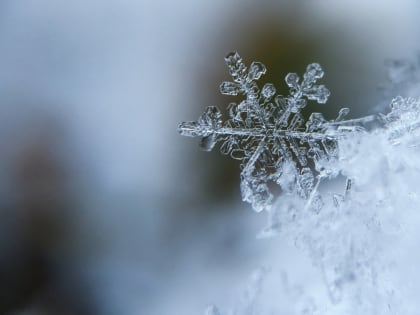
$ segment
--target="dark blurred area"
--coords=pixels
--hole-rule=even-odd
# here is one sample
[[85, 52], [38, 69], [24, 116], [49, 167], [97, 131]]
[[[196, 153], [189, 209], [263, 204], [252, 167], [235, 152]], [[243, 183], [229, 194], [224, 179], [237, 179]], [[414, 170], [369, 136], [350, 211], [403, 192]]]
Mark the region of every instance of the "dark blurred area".
[[7, 163], [7, 174], [11, 191], [9, 197], [3, 200], [1, 218], [1, 228], [2, 242], [0, 246], [0, 310], [1, 314], [14, 314], [27, 309], [29, 314], [94, 314], [91, 303], [88, 298], [89, 292], [84, 288], [82, 277], [75, 282], [70, 270], [62, 270], [66, 265], [65, 258], [59, 253], [71, 243], [72, 234], [77, 232], [71, 221], [77, 214], [77, 208], [73, 199], [72, 189], [68, 174], [68, 166], [60, 158], [57, 149], [62, 139], [58, 122], [43, 116], [39, 122], [34, 116], [31, 122], [35, 123], [30, 133], [26, 134], [24, 143], [14, 153], [13, 159]]
[[0, 314], [36, 315], [41, 314], [198, 314], [211, 300], [228, 300], [233, 288], [266, 256], [267, 245], [254, 237], [263, 226], [264, 216], [252, 213], [250, 206], [240, 202], [239, 165], [216, 151], [209, 153], [199, 151], [197, 141], [179, 136], [176, 130], [177, 122], [196, 119], [209, 104], [223, 108], [236, 99], [219, 95], [219, 83], [229, 79], [223, 58], [231, 50], [239, 51], [248, 65], [254, 60], [263, 62], [269, 70], [259, 83], [271, 82], [284, 94], [288, 93], [283, 79], [288, 72], [303, 73], [308, 63], [319, 62], [327, 73], [323, 82], [333, 93], [327, 105], [309, 105], [305, 115], [317, 110], [332, 119], [341, 107], [350, 107], [352, 117], [370, 113], [384, 98], [377, 88], [384, 76], [384, 60], [388, 58], [407, 58], [416, 53], [419, 25], [417, 17], [420, 7], [415, 1], [292, 1], [175, 1], [71, 1], [1, 1], [0, 6], [0, 197]]

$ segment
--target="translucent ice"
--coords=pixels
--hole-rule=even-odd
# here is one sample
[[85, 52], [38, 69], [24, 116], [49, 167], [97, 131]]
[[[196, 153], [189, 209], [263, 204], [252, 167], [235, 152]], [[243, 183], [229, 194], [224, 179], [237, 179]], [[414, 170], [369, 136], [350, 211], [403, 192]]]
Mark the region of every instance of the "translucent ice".
[[[337, 158], [337, 140], [344, 135], [341, 126], [346, 123], [340, 123], [349, 110], [343, 108], [335, 121], [328, 121], [319, 113], [313, 113], [307, 122], [300, 112], [310, 99], [321, 104], [326, 103], [330, 94], [329, 90], [323, 85], [316, 84], [318, 79], [322, 78], [324, 73], [320, 65], [316, 63], [308, 65], [302, 81], [296, 73], [289, 73], [285, 80], [290, 89], [290, 96], [276, 95], [276, 89], [272, 83], [266, 83], [261, 91], [256, 82], [266, 71], [266, 67], [261, 62], [252, 62], [248, 69], [238, 52], [232, 52], [226, 56], [225, 60], [232, 78], [232, 82], [223, 82], [220, 86], [221, 93], [228, 95], [244, 95], [245, 99], [238, 104], [232, 102], [228, 107], [228, 119], [222, 122], [220, 110], [216, 107], [209, 107], [197, 121], [180, 123], [178, 130], [183, 136], [202, 137], [201, 146], [204, 150], [211, 150], [217, 142], [221, 142], [221, 152], [241, 161], [241, 190], [243, 200], [251, 203], [256, 211], [269, 209], [274, 199], [269, 187], [269, 182], [280, 184], [285, 168], [294, 180], [294, 191], [303, 198], [308, 199], [316, 185], [308, 183], [321, 180], [322, 175], [320, 171], [328, 165], [328, 161]], [[309, 160], [312, 167], [308, 167]]]

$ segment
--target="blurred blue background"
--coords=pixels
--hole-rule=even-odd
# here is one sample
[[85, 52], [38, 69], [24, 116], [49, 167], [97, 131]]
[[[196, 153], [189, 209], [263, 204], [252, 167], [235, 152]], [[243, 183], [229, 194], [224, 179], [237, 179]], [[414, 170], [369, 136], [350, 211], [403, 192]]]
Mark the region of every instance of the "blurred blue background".
[[283, 77], [291, 70], [302, 74], [308, 62], [320, 62], [326, 72], [325, 83], [332, 92], [330, 102], [321, 110], [332, 119], [340, 107], [351, 107], [353, 117], [371, 112], [385, 100], [377, 86], [386, 79], [384, 61], [388, 58], [412, 58], [418, 51], [420, 5], [415, 1], [285, 0], [281, 1], [215, 0], [210, 1], [58, 0], [1, 0], [0, 9], [0, 314], [172, 314], [200, 314], [208, 302], [230, 301], [251, 271], [275, 251], [290, 270], [300, 268], [298, 253], [287, 252], [281, 240], [264, 241], [254, 239], [266, 220], [263, 214], [254, 214], [249, 205], [240, 203], [239, 166], [217, 152], [207, 153], [199, 151], [196, 140], [178, 136], [177, 122], [196, 119], [208, 105], [226, 106], [232, 99], [219, 95], [218, 85], [229, 76], [222, 59], [230, 50], [238, 50], [247, 63], [257, 59], [267, 65], [268, 72], [261, 82], [271, 81], [286, 94]]

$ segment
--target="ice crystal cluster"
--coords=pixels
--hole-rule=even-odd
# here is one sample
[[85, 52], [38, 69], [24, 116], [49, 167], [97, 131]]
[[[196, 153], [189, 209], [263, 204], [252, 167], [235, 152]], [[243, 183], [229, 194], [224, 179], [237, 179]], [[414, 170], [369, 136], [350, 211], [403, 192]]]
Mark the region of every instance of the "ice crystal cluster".
[[327, 102], [330, 92], [324, 85], [318, 85], [317, 81], [323, 77], [324, 73], [320, 65], [316, 63], [309, 64], [302, 79], [295, 73], [290, 73], [284, 78], [290, 90], [290, 95], [286, 97], [277, 94], [273, 84], [267, 82], [260, 91], [256, 82], [266, 71], [266, 67], [261, 62], [252, 62], [248, 69], [239, 54], [235, 51], [225, 58], [233, 82], [223, 82], [220, 86], [221, 93], [228, 95], [244, 95], [245, 99], [238, 104], [232, 102], [228, 107], [228, 119], [223, 123], [220, 109], [210, 105], [197, 121], [180, 123], [179, 131], [182, 135], [202, 138], [200, 145], [204, 150], [211, 151], [217, 142], [222, 142], [220, 152], [241, 161], [241, 190], [243, 200], [251, 203], [255, 210], [259, 211], [270, 208], [274, 199], [270, 189], [271, 183], [279, 186], [284, 193], [293, 193], [308, 201], [308, 205], [318, 211], [323, 203], [321, 197], [316, 191], [322, 179], [337, 176], [337, 170], [333, 167], [338, 151], [337, 140], [351, 132], [356, 132], [361, 129], [360, 123], [370, 121], [371, 116], [358, 120], [342, 120], [349, 112], [348, 108], [341, 109], [336, 119], [328, 122], [320, 112], [312, 113], [306, 122], [300, 111], [306, 107], [308, 101], [315, 101], [321, 105]]
[[[312, 113], [307, 120], [301, 112], [308, 102], [326, 103], [330, 94], [329, 90], [317, 82], [325, 75], [319, 64], [313, 63], [308, 66], [302, 78], [291, 72], [285, 78], [290, 90], [290, 96], [277, 95], [273, 84], [267, 83], [260, 89], [256, 82], [267, 70], [263, 64], [254, 62], [247, 68], [239, 54], [234, 51], [225, 58], [233, 81], [221, 83], [220, 89], [223, 94], [245, 96], [239, 104], [231, 103], [227, 108], [228, 119], [223, 121], [221, 111], [216, 107], [209, 107], [197, 121], [180, 123], [179, 131], [182, 135], [201, 137], [201, 146], [206, 150], [212, 150], [219, 141], [221, 152], [239, 160], [241, 169], [241, 189], [243, 200], [249, 202], [256, 211], [267, 210], [269, 223], [259, 236], [281, 235], [307, 254], [322, 279], [325, 295], [319, 291], [302, 293], [275, 305], [268, 297], [267, 291], [273, 291], [266, 282], [267, 272], [258, 272], [247, 292], [248, 299], [238, 307], [226, 313], [213, 306], [206, 311], [210, 315], [350, 314], [349, 315], [417, 314], [420, 308], [418, 267], [420, 260], [418, 253], [420, 217], [420, 188], [418, 184], [420, 173], [420, 102], [418, 98], [398, 97], [392, 99], [389, 112], [353, 119], [345, 119], [349, 109], [341, 109], [335, 120], [326, 120], [321, 113]], [[273, 192], [273, 187], [280, 187], [276, 196]], [[283, 290], [284, 297], [291, 290]]]

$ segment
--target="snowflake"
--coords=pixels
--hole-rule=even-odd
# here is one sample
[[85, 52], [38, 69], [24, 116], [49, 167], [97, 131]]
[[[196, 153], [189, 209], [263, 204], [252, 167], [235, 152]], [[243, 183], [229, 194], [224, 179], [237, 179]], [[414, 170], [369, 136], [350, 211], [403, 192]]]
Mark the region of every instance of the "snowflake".
[[[178, 129], [181, 135], [202, 138], [200, 145], [206, 151], [212, 150], [217, 142], [221, 142], [220, 152], [241, 161], [241, 191], [243, 200], [250, 203], [256, 211], [268, 210], [272, 205], [274, 198], [272, 187], [278, 185], [283, 193], [297, 195], [307, 201], [307, 205], [318, 212], [323, 202], [317, 190], [322, 179], [337, 176], [337, 170], [331, 166], [338, 157], [338, 140], [350, 132], [363, 131], [362, 123], [374, 120], [373, 116], [350, 120], [342, 120], [349, 112], [348, 108], [341, 109], [336, 119], [332, 121], [326, 120], [321, 113], [313, 112], [307, 121], [301, 113], [309, 101], [315, 101], [319, 104], [326, 104], [331, 92], [323, 85], [318, 85], [317, 81], [323, 77], [324, 73], [320, 65], [316, 63], [308, 64], [302, 80], [296, 73], [290, 73], [284, 78], [290, 90], [290, 95], [285, 97], [277, 94], [273, 84], [267, 82], [261, 90], [256, 82], [266, 71], [266, 67], [261, 62], [252, 62], [248, 69], [240, 56], [237, 52], [232, 52], [225, 58], [232, 80], [231, 82], [223, 82], [220, 86], [221, 93], [227, 95], [243, 95], [244, 99], [238, 104], [232, 103], [227, 107], [228, 119], [223, 121], [221, 112], [217, 106], [209, 106], [197, 121], [179, 123]], [[334, 196], [338, 200], [345, 196]], [[346, 188], [350, 187], [349, 180]]]

